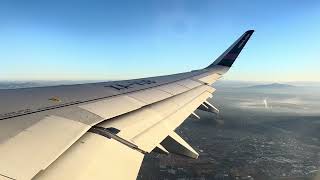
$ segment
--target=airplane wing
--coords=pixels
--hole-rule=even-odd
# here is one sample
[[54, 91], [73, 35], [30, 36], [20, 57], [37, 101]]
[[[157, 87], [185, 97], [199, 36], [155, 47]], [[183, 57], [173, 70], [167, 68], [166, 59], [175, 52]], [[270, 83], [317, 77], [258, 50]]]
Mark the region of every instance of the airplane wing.
[[191, 114], [198, 116], [194, 112], [197, 108], [211, 112], [218, 112], [216, 108], [206, 100], [211, 97], [215, 90], [211, 85], [229, 69], [253, 33], [253, 29], [245, 33], [209, 66], [203, 69], [172, 75], [122, 81], [44, 87], [0, 90], [0, 179], [10, 180], [15, 179], [19, 180], [34, 179], [67, 179], [135, 179], [145, 154], [150, 152], [173, 153], [194, 158], [198, 158], [198, 153], [174, 131]]

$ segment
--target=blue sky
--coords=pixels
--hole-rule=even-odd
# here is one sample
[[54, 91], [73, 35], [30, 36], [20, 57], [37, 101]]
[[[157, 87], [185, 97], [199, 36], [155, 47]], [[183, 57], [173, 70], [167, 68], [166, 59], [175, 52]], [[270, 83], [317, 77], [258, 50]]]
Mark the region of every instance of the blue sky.
[[254, 0], [234, 1], [195, 0], [191, 1], [171, 0], [127, 1], [79, 0], [67, 1], [1, 0], [0, 5], [0, 80], [95, 80], [126, 79], [167, 74], [182, 72], [205, 67], [217, 57], [245, 31], [249, 29], [255, 29], [255, 33], [232, 68], [224, 78], [230, 80], [261, 81], [320, 81], [320, 61], [319, 57], [320, 47], [320, 1], [280, 0], [258, 1]]

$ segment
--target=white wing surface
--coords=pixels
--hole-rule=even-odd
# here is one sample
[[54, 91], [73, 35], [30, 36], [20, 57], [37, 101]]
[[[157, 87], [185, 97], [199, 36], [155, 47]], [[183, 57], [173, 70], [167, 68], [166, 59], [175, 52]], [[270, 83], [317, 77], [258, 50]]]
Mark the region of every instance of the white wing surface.
[[204, 69], [172, 75], [123, 81], [47, 87], [0, 90], [0, 179], [16, 179], [20, 180], [35, 179], [77, 179], [81, 180], [94, 179], [136, 179], [144, 155], [152, 151], [166, 154], [172, 153], [194, 158], [198, 158], [198, 153], [174, 131], [186, 118], [194, 112], [197, 108], [215, 113], [219, 111], [206, 100], [211, 97], [215, 90], [211, 85], [229, 69], [254, 31], [250, 30], [245, 33], [213, 63]]

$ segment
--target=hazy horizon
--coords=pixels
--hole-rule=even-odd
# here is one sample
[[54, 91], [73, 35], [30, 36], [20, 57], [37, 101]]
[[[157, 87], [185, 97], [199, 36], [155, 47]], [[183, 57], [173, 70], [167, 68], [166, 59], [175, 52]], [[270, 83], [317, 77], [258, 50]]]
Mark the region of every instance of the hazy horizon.
[[[270, 85], [270, 87], [266, 87], [271, 89], [273, 85], [288, 85], [299, 88], [313, 88], [313, 90], [317, 90], [317, 92], [320, 92], [320, 82], [302, 82], [304, 81], [298, 82], [275, 82], [259, 81], [261, 82], [255, 81], [251, 81], [223, 80], [219, 80], [213, 84], [214, 88], [215, 88], [222, 91], [229, 88], [248, 88], [262, 85], [262, 88], [266, 88], [264, 85]], [[0, 89], [18, 89], [22, 88], [43, 87], [49, 86], [70, 85], [80, 84], [91, 83], [97, 83], [101, 82], [114, 81], [112, 80], [49, 80], [21, 81], [23, 80], [17, 81], [1, 81], [0, 79]], [[279, 88], [284, 88], [284, 90], [286, 90], [284, 86]], [[308, 90], [306, 89], [302, 89], [303, 91]]]

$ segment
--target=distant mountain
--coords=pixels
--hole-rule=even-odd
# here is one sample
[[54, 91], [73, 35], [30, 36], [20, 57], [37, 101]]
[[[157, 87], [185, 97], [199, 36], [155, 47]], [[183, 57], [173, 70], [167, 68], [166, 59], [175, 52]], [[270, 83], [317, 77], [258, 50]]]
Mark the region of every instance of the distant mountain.
[[256, 85], [247, 87], [245, 88], [254, 89], [287, 89], [296, 88], [296, 86], [285, 84], [277, 83], [274, 83], [270, 84]]
[[60, 80], [62, 81], [25, 81], [27, 82], [19, 81], [0, 81], [0, 89], [15, 89], [24, 88], [39, 87], [48, 86], [67, 85], [77, 84], [90, 83], [102, 82], [106, 82], [109, 80], [103, 80], [105, 81], [99, 80], [89, 80], [79, 81], [75, 81], [69, 80], [71, 81], [64, 80], [66, 81]]
[[0, 82], [0, 89], [14, 89], [21, 88], [36, 87], [43, 86], [42, 84], [33, 82]]

